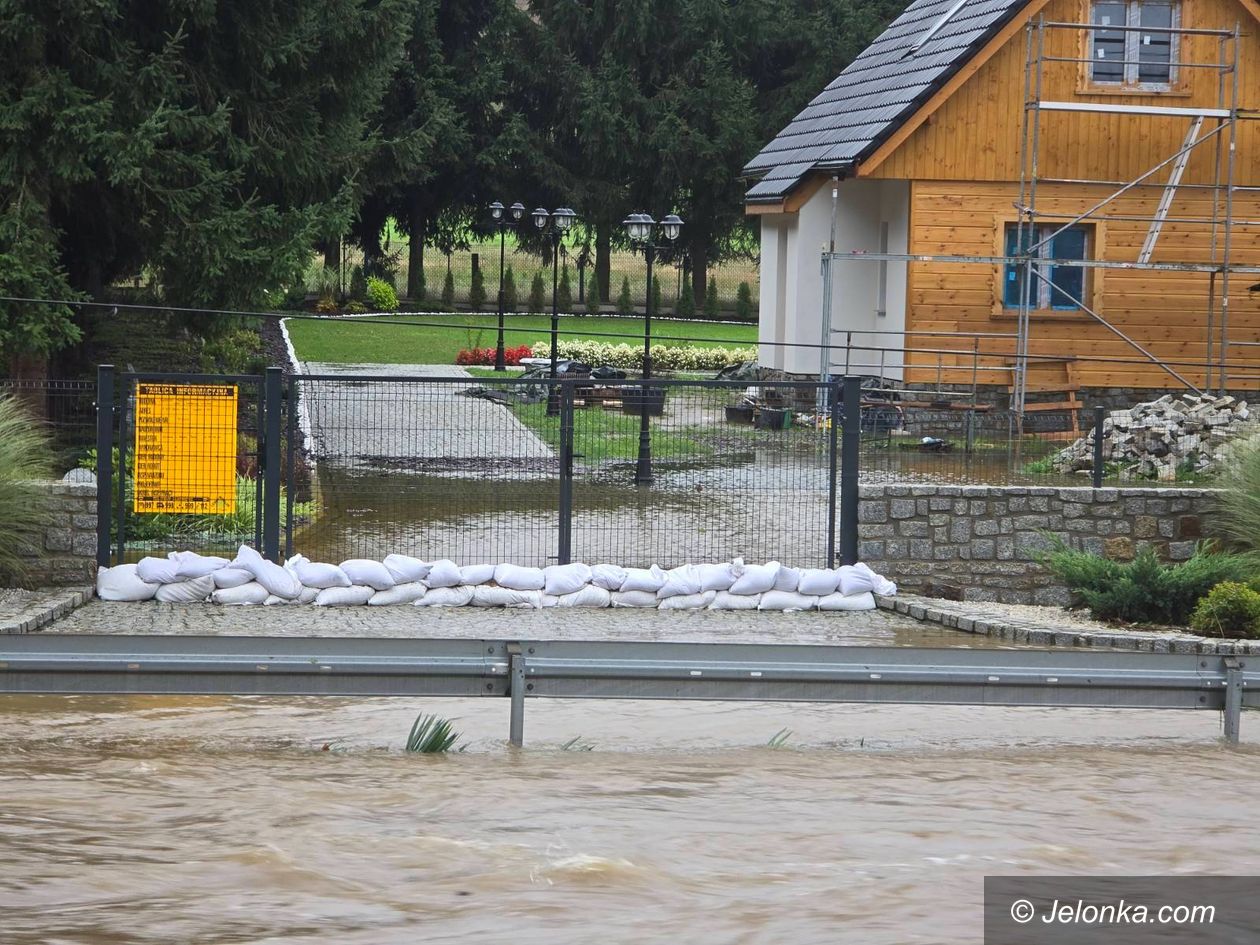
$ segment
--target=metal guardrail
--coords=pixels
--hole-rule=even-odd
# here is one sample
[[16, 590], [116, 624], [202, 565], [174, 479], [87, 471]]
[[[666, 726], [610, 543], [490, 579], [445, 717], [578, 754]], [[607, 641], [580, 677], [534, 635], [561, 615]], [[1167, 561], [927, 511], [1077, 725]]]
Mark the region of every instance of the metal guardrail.
[[511, 742], [522, 744], [525, 698], [573, 698], [929, 704], [1223, 710], [1226, 740], [1238, 742], [1242, 707], [1260, 708], [1260, 664], [1235, 656], [1058, 650], [994, 650], [697, 643], [236, 637], [218, 636], [35, 635], [0, 638], [0, 693], [87, 694], [159, 694], [300, 696], [509, 697]]

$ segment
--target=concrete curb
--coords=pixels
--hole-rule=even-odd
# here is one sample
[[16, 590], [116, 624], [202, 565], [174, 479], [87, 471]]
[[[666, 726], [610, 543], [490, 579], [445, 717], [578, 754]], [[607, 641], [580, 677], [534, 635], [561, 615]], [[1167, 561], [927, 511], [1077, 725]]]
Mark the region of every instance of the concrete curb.
[[78, 589], [64, 588], [41, 590], [20, 605], [16, 612], [0, 614], [0, 634], [14, 634], [31, 633], [64, 616], [93, 599], [93, 590], [90, 586]]
[[1028, 645], [1103, 648], [1162, 653], [1186, 653], [1220, 655], [1260, 654], [1260, 641], [1213, 639], [1191, 634], [1116, 630], [1098, 631], [1076, 628], [1055, 627], [1050, 614], [1041, 622], [986, 611], [981, 603], [959, 602], [906, 595], [893, 598], [875, 598], [879, 608], [965, 632]]

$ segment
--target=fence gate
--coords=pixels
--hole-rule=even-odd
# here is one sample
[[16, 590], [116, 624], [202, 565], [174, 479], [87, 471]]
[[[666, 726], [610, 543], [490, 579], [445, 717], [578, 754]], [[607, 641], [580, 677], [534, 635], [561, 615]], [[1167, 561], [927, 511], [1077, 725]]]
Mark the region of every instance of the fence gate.
[[[96, 460], [98, 483], [98, 563], [106, 565], [179, 549], [232, 556], [240, 544], [249, 543], [275, 556], [274, 541], [269, 548], [264, 493], [267, 464], [266, 388], [263, 377], [256, 375], [217, 375], [116, 372], [109, 365], [98, 370], [98, 414]], [[279, 372], [268, 379], [278, 392]]]
[[549, 412], [548, 383], [539, 380], [378, 374], [331, 373], [341, 366], [328, 364], [322, 373], [290, 376], [287, 389], [284, 515], [285, 552], [330, 561], [404, 553], [430, 560], [447, 557], [461, 564], [509, 562], [542, 567], [560, 560], [561, 427], [554, 397]]

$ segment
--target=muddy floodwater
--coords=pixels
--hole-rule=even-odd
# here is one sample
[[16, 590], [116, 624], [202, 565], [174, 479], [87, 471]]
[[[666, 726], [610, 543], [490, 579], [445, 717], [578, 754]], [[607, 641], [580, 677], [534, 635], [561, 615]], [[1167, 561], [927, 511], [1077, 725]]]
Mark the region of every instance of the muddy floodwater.
[[[118, 697], [2, 697], [0, 703], [1, 940], [7, 945], [160, 943], [330, 943], [357, 945], [507, 941], [518, 943], [930, 943], [979, 942], [982, 877], [999, 873], [1256, 873], [1260, 868], [1251, 789], [1260, 771], [1257, 720], [1244, 716], [1242, 748], [1223, 748], [1218, 713], [689, 703], [530, 702], [524, 751], [505, 748], [507, 707], [502, 700], [458, 701]], [[466, 750], [445, 757], [409, 756], [400, 750], [413, 717], [422, 709], [454, 716]]]

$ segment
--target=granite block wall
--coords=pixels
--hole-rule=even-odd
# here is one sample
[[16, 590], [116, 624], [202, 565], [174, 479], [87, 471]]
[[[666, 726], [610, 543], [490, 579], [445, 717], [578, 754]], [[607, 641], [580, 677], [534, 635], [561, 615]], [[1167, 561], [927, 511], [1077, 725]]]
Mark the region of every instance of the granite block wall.
[[32, 587], [89, 585], [94, 583], [96, 570], [96, 486], [91, 483], [73, 483], [61, 481], [51, 481], [41, 484], [45, 494], [50, 519], [39, 540], [26, 549], [26, 572], [23, 583]]

